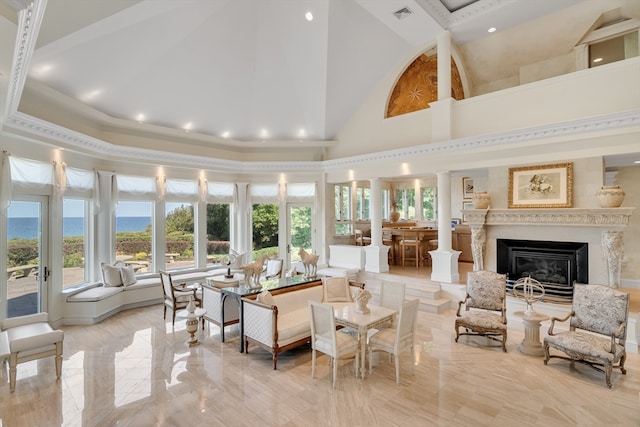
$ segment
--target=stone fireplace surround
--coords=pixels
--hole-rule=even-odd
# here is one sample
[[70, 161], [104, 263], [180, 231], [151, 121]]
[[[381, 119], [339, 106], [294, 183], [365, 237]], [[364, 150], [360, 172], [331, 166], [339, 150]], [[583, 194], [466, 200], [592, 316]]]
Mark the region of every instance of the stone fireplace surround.
[[628, 224], [629, 218], [635, 208], [589, 209], [555, 209], [543, 208], [541, 209], [490, 209], [484, 210], [476, 209], [464, 210], [465, 223], [472, 228], [472, 250], [476, 269], [486, 269], [496, 271], [497, 255], [497, 239], [510, 239], [565, 242], [586, 242], [589, 246], [589, 282], [608, 285], [615, 288], [619, 287], [621, 264], [624, 257], [624, 249], [622, 243], [622, 232]]

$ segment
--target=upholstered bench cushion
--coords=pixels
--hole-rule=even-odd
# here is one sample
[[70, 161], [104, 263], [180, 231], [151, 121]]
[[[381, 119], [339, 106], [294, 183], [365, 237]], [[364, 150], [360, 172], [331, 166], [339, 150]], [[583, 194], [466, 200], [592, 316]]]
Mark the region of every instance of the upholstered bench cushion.
[[310, 326], [308, 308], [304, 307], [290, 312], [286, 312], [278, 316], [278, 343], [281, 345], [285, 345], [291, 342], [310, 336], [311, 331]]
[[84, 290], [75, 294], [69, 296], [67, 299], [68, 302], [86, 302], [99, 301], [124, 291], [124, 287], [109, 287], [99, 286]]
[[570, 331], [545, 337], [544, 341], [552, 347], [565, 352], [571, 357], [573, 352], [577, 357], [582, 358], [586, 355], [595, 359], [606, 360], [612, 362], [620, 358], [624, 352], [624, 348], [619, 345], [615, 346], [616, 355], [614, 360], [614, 354], [611, 353], [611, 339], [600, 337], [590, 334], [573, 331]]
[[148, 277], [137, 280], [135, 284], [124, 287], [124, 291], [139, 289], [148, 287], [161, 286], [161, 281], [158, 275], [153, 277]]
[[344, 277], [344, 276], [352, 278], [357, 276], [359, 272], [359, 269], [353, 268], [331, 267], [326, 267], [318, 269], [317, 274], [321, 275], [333, 277]]
[[507, 325], [503, 323], [500, 315], [489, 312], [475, 311], [465, 311], [461, 313], [461, 317], [456, 318], [455, 324], [463, 325], [467, 324], [482, 328], [506, 330], [507, 329]]
[[63, 332], [60, 330], [53, 330], [48, 323], [41, 322], [9, 328], [7, 331], [11, 352], [18, 352], [26, 350], [34, 350], [34, 352], [40, 352], [42, 347], [52, 345], [63, 340]]

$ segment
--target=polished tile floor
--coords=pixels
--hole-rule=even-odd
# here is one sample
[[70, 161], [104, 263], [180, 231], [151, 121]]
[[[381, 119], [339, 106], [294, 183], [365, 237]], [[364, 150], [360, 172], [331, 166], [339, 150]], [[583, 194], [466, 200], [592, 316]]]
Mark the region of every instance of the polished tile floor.
[[569, 366], [567, 362], [554, 359], [545, 367], [542, 358], [523, 355], [516, 348], [523, 338], [523, 330], [509, 328], [508, 353], [503, 353], [497, 344], [478, 337], [461, 337], [459, 343], [454, 342], [454, 310], [439, 315], [419, 312], [413, 370], [411, 354], [401, 356], [401, 385], [394, 383], [394, 366], [384, 356], [374, 357], [374, 371], [364, 379], [355, 379], [353, 363], [344, 361], [339, 366], [337, 388], [331, 389], [331, 372], [326, 355], [319, 357], [315, 380], [311, 378], [311, 354], [308, 345], [281, 354], [276, 372], [272, 368], [271, 355], [253, 346], [248, 354], [238, 353], [238, 327], [228, 327], [227, 342], [221, 343], [218, 328], [211, 324], [199, 333], [201, 345], [190, 348], [185, 345], [187, 337], [184, 319], [178, 319], [174, 327], [162, 318], [162, 307], [158, 305], [122, 312], [94, 326], [65, 326], [63, 377], [56, 381], [53, 358], [19, 364], [16, 392], [10, 394], [6, 370], [0, 370], [0, 426], [349, 426], [634, 426], [640, 426], [640, 355], [629, 353], [626, 376], [614, 370], [612, 390], [606, 387], [603, 375], [584, 365]]

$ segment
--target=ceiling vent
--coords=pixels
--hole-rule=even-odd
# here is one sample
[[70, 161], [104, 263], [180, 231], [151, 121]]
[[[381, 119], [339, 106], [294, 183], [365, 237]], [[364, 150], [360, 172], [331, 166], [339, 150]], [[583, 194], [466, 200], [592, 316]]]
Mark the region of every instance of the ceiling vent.
[[393, 13], [396, 18], [400, 20], [401, 20], [414, 13], [407, 7], [404, 7], [398, 10]]

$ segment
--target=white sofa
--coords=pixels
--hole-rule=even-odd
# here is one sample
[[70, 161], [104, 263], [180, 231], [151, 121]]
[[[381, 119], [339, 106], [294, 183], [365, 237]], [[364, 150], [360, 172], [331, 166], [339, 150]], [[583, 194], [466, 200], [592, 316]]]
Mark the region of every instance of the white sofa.
[[362, 246], [346, 245], [329, 245], [329, 261], [328, 266], [317, 269], [317, 274], [332, 277], [340, 277], [345, 276], [352, 280], [357, 280], [358, 273], [364, 269], [365, 261], [364, 251]]
[[[101, 281], [66, 294], [64, 320], [64, 324], [70, 325], [79, 324], [95, 324], [123, 310], [155, 304], [163, 303], [163, 292], [159, 274], [154, 274], [139, 276], [135, 284], [127, 286], [105, 287]], [[203, 281], [208, 277], [227, 273], [226, 268], [214, 267], [185, 269], [171, 272], [174, 284], [189, 283]]]
[[[307, 287], [297, 287], [293, 290], [285, 289], [273, 293], [274, 304], [269, 306], [251, 298], [242, 298], [243, 310], [244, 347], [247, 354], [250, 344], [255, 344], [273, 354], [273, 368], [277, 370], [277, 359], [279, 353], [309, 342], [311, 333], [308, 306], [308, 300], [322, 301], [323, 291], [322, 282], [313, 282]], [[349, 282], [353, 296], [359, 289], [364, 288], [364, 284], [355, 282]], [[351, 304], [354, 302], [334, 302], [329, 303], [336, 308]]]

